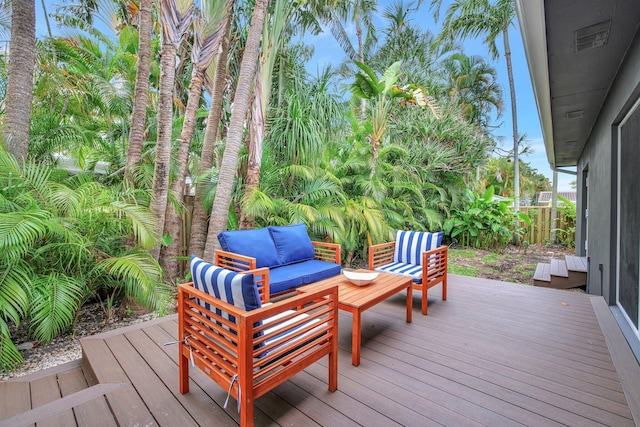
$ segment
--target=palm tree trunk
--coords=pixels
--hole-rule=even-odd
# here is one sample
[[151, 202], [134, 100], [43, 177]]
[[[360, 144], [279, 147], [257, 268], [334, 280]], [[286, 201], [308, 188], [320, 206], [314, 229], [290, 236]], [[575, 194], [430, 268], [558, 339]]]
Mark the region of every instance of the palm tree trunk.
[[5, 99], [5, 108], [3, 122], [3, 134], [5, 146], [8, 152], [15, 156], [20, 165], [24, 162], [28, 153], [30, 118], [33, 95], [33, 82], [35, 58], [35, 0], [24, 0], [12, 2], [11, 31], [11, 36], [9, 56], [8, 77]]
[[176, 72], [176, 57], [177, 51], [192, 20], [194, 9], [193, 1], [178, 3], [174, 0], [161, 0], [160, 4], [161, 12], [163, 44], [161, 52], [159, 93], [158, 98], [156, 158], [152, 188], [152, 197], [150, 207], [157, 226], [157, 243], [151, 253], [155, 260], [159, 259], [167, 207], [173, 120], [173, 107], [174, 87]]
[[[197, 69], [193, 74], [190, 84], [188, 102], [186, 108], [177, 156], [177, 169], [178, 173], [176, 178], [171, 184], [171, 191], [181, 202], [184, 197], [185, 182], [188, 172], [188, 164], [191, 142], [195, 128], [197, 112], [201, 93], [204, 80], [205, 70]], [[162, 247], [160, 260], [160, 264], [164, 271], [167, 278], [172, 279], [178, 277], [179, 271], [177, 259], [179, 255], [181, 228], [182, 230], [182, 220], [180, 215], [174, 204], [169, 203], [166, 209], [164, 233], [172, 236], [172, 241], [169, 245]]]
[[[271, 90], [273, 78], [273, 71], [280, 47], [284, 44], [283, 33], [289, 13], [286, 0], [276, 0], [269, 14], [268, 20], [263, 29], [262, 42], [263, 46], [255, 78], [249, 125], [249, 143], [247, 173], [245, 183], [244, 201], [249, 201], [252, 195], [259, 187], [262, 155], [267, 113], [271, 98]], [[252, 216], [246, 214], [246, 210], [242, 208], [239, 225], [240, 229], [248, 229], [253, 228], [255, 220]]]
[[252, 17], [239, 75], [226, 145], [219, 176], [219, 180], [211, 214], [209, 229], [204, 255], [206, 259], [212, 259], [216, 248], [218, 248], [217, 234], [226, 228], [228, 220], [228, 211], [231, 201], [231, 197], [235, 176], [238, 155], [243, 138], [245, 118], [248, 110], [251, 91], [251, 83], [255, 77], [260, 49], [260, 41], [268, 6], [268, 0], [257, 0], [252, 13]]
[[[364, 63], [365, 59], [364, 56], [364, 49], [360, 9], [362, 5], [355, 5], [356, 9], [356, 13], [354, 18], [356, 26], [356, 31], [358, 47], [358, 59], [360, 63]], [[361, 97], [360, 102], [360, 106], [361, 114], [365, 115], [367, 107], [367, 99]]]
[[[50, 39], [53, 37], [50, 24], [49, 18], [46, 7], [46, 3], [45, 0], [41, 0], [41, 5], [43, 12], [45, 23], [47, 28], [47, 32]], [[54, 50], [54, 59], [55, 57], [55, 48]]]
[[[227, 60], [229, 49], [229, 31], [231, 19], [228, 19], [226, 25], [219, 55], [218, 56], [213, 88], [211, 93], [212, 99], [207, 121], [203, 142], [199, 167], [199, 176], [212, 168], [215, 150], [214, 143], [220, 139], [219, 125], [221, 120], [222, 106], [226, 81]], [[194, 210], [192, 218], [191, 233], [189, 241], [189, 253], [203, 258], [206, 240], [208, 223], [208, 214], [204, 207], [204, 198], [202, 186], [196, 184], [196, 193], [194, 203]]]
[[[245, 183], [244, 200], [248, 200], [251, 195], [259, 186], [265, 124], [265, 113], [262, 100], [263, 92], [262, 81], [260, 77], [262, 73], [262, 64], [260, 63], [257, 70], [252, 102], [251, 107], [251, 116], [249, 122], [249, 139], [248, 158], [247, 173]], [[242, 210], [239, 222], [239, 229], [249, 229], [253, 228], [255, 222], [255, 218], [245, 214], [244, 210]]]
[[159, 89], [159, 99], [157, 119], [158, 133], [156, 149], [156, 159], [154, 169], [154, 175], [152, 187], [152, 197], [150, 207], [156, 221], [158, 241], [151, 253], [157, 261], [159, 256], [168, 197], [168, 189], [170, 166], [173, 108], [173, 89], [175, 77], [175, 60], [177, 49], [172, 43], [166, 43], [162, 45], [161, 60], [161, 71]]
[[519, 162], [519, 143], [517, 119], [516, 95], [514, 82], [512, 62], [511, 57], [511, 53], [508, 36], [508, 27], [503, 29], [503, 37], [508, 76], [511, 101], [511, 107], [513, 131], [514, 157], [514, 210], [516, 213], [519, 209], [520, 195]]
[[151, 60], [152, 7], [152, 0], [140, 0], [139, 17], [139, 24], [138, 29], [139, 33], [138, 62], [135, 87], [134, 92], [134, 100], [132, 112], [131, 124], [125, 168], [124, 179], [132, 183], [132, 169], [134, 165], [140, 162], [144, 138], [148, 98], [148, 91]]

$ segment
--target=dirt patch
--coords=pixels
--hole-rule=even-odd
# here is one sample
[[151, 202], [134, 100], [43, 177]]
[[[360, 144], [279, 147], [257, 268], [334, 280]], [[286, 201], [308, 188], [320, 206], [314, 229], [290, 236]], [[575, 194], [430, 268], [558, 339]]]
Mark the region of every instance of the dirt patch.
[[501, 252], [493, 252], [476, 249], [464, 249], [452, 246], [449, 251], [449, 272], [458, 274], [524, 284], [533, 285], [533, 275], [539, 262], [549, 263], [551, 259], [564, 259], [564, 255], [574, 255], [573, 251], [558, 245], [534, 244], [525, 248], [511, 245]]

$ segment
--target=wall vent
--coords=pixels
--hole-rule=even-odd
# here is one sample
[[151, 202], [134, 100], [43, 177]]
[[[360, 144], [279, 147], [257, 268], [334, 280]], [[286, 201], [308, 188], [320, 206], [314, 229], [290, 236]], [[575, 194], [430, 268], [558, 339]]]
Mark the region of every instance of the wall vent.
[[575, 31], [575, 46], [576, 52], [588, 49], [599, 47], [605, 45], [608, 41], [611, 25], [611, 20], [610, 20], [579, 29]]
[[583, 118], [584, 116], [584, 110], [576, 110], [574, 111], [570, 111], [566, 113], [566, 119], [574, 119]]

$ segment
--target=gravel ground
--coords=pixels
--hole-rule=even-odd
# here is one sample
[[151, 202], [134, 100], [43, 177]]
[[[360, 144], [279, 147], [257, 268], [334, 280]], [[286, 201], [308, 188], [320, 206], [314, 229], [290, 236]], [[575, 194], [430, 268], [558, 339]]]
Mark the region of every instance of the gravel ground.
[[121, 317], [116, 314], [106, 321], [104, 311], [99, 303], [85, 305], [80, 311], [77, 322], [69, 333], [62, 335], [45, 345], [41, 345], [37, 342], [30, 341], [25, 326], [11, 329], [11, 335], [14, 342], [18, 347], [25, 361], [18, 369], [9, 373], [0, 372], [0, 381], [18, 377], [81, 358], [82, 354], [80, 343], [80, 339], [88, 336], [152, 319], [157, 316], [152, 313], [129, 317]]

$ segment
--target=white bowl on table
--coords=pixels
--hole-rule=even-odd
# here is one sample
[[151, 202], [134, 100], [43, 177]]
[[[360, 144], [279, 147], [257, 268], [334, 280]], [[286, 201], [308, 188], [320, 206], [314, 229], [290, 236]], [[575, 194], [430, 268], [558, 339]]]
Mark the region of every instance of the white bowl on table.
[[361, 271], [343, 270], [342, 274], [353, 284], [357, 286], [364, 286], [370, 284], [380, 274], [377, 272], [373, 272], [369, 271], [363, 272]]

